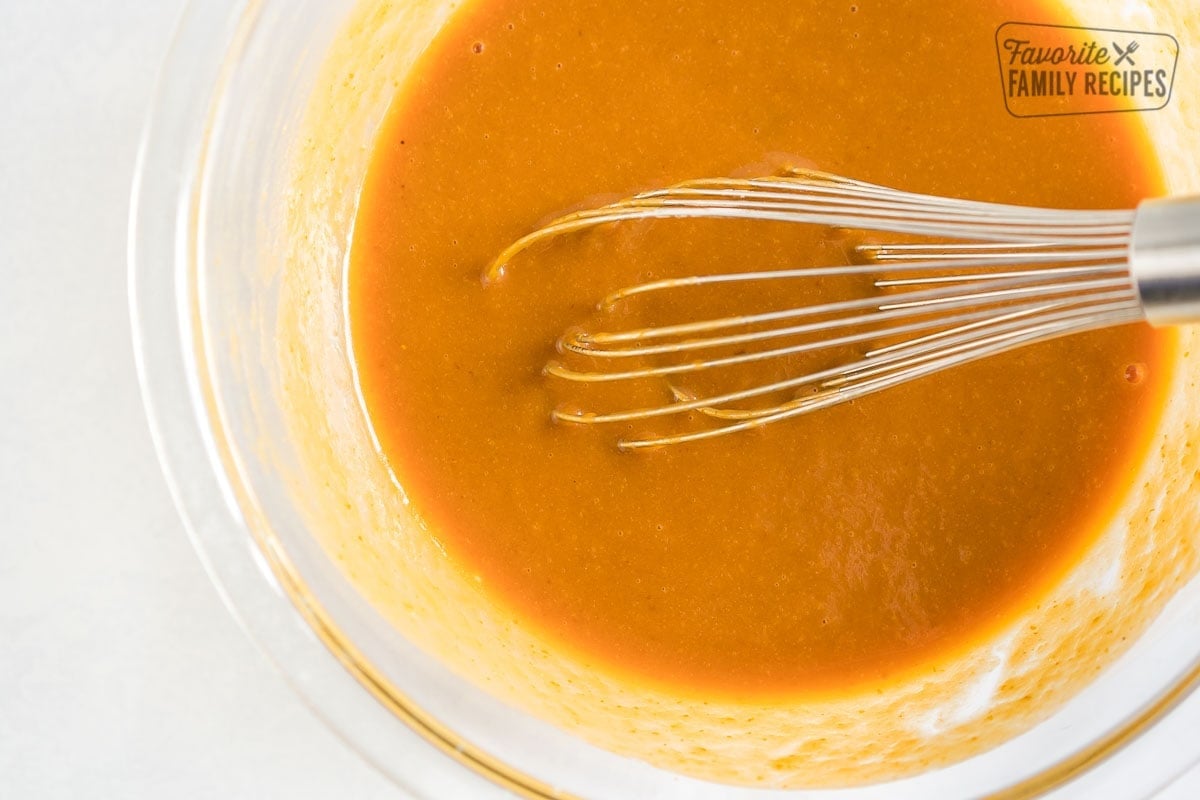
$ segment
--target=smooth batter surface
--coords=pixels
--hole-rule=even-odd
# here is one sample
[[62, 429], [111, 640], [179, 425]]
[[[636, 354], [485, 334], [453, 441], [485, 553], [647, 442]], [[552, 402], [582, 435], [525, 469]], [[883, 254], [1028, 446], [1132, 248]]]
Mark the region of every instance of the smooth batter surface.
[[1025, 3], [979, 3], [949, 18], [927, 3], [698, 2], [681, 11], [656, 2], [521, 2], [478, 0], [460, 11], [397, 99], [362, 200], [351, 265], [351, 321], [361, 386], [380, 442], [405, 491], [446, 549], [522, 618], [608, 669], [700, 694], [776, 696], [837, 689], [888, 678], [978, 640], [1031, 602], [1075, 560], [1122, 494], [1160, 400], [1167, 341], [1142, 327], [1077, 337], [963, 369], [756, 434], [639, 455], [617, 453], [612, 431], [554, 427], [548, 412], [565, 397], [540, 374], [556, 337], [613, 288], [682, 272], [787, 265], [813, 251], [812, 234], [792, 227], [701, 223], [617, 230], [565, 243], [514, 264], [502, 286], [482, 288], [479, 273], [499, 250], [546, 218], [582, 204], [698, 176], [766, 171], [796, 162], [912, 190], [1060, 206], [1130, 206], [1159, 187], [1138, 128], [1120, 116], [1021, 121], [1008, 117], [996, 88], [991, 33], [1008, 19], [1052, 19]]

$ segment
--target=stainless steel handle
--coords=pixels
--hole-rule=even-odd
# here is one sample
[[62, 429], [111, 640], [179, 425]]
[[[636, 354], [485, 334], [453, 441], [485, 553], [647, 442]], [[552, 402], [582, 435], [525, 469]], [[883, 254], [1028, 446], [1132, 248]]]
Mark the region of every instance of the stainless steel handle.
[[1133, 222], [1129, 259], [1131, 274], [1147, 320], [1157, 326], [1200, 322], [1200, 196], [1149, 200], [1139, 205]]

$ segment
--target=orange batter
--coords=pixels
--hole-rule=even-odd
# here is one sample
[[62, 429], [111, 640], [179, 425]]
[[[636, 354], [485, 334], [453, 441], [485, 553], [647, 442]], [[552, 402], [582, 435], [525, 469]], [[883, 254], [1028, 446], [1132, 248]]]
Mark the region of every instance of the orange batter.
[[[480, 272], [505, 245], [563, 211], [690, 178], [762, 172], [792, 162], [908, 190], [1062, 207], [1128, 207], [1162, 189], [1140, 127], [1124, 115], [1019, 119], [1008, 116], [996, 85], [995, 27], [1006, 20], [1063, 21], [1036, 3], [995, 0], [956, 6], [952, 15], [935, 2], [732, 0], [474, 0], [459, 11], [397, 96], [363, 193], [352, 251], [350, 314], [359, 379], [373, 426], [404, 491], [445, 549], [524, 621], [603, 668], [706, 697], [791, 697], [883, 681], [935, 662], [997, 629], [1038, 597], [1069, 567], [1107, 521], [1141, 458], [1162, 400], [1171, 340], [1141, 325], [1066, 339], [979, 363], [756, 433], [639, 454], [619, 453], [614, 431], [554, 425], [549, 412], [565, 395], [541, 374], [557, 336], [615, 288], [673, 275], [789, 266], [814, 258], [819, 240], [801, 226], [704, 222], [639, 224], [568, 239], [518, 258], [500, 285], [484, 288]], [[753, 308], [756, 300], [726, 287], [721, 301]], [[653, 388], [629, 386], [618, 404], [632, 406]]]

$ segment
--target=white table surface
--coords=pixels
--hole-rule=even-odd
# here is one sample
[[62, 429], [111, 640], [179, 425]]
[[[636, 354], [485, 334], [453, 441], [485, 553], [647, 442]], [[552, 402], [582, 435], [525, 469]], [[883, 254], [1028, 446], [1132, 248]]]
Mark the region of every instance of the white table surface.
[[[39, 800], [43, 798], [349, 798], [402, 800], [403, 795], [352, 753], [302, 705], [237, 627], [208, 582], [176, 516], [153, 454], [136, 384], [127, 312], [125, 231], [131, 175], [143, 115], [182, 0], [0, 0], [0, 798]], [[1158, 800], [1200, 798], [1200, 768], [1173, 784]], [[1155, 770], [1153, 753], [1130, 764], [1129, 769]]]

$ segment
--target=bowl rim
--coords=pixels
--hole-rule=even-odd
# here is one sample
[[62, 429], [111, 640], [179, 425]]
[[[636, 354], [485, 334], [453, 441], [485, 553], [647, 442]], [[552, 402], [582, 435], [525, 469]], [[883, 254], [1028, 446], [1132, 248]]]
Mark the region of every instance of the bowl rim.
[[[516, 795], [537, 800], [562, 800], [566, 795], [512, 768], [464, 740], [390, 685], [342, 634], [300, 576], [281, 543], [270, 532], [249, 524], [241, 510], [243, 492], [227, 462], [229, 447], [220, 428], [197, 337], [200, 325], [195, 295], [198, 187], [213, 126], [213, 104], [229, 74], [228, 53], [268, 0], [194, 0], [185, 6], [160, 73], [142, 132], [134, 174], [128, 224], [128, 286], [133, 350], [142, 398], [155, 451], [181, 521], [213, 585], [233, 617], [309, 708], [356, 752], [402, 788], [422, 797], [443, 797], [444, 786], [426, 770], [400, 770], [383, 754], [405, 750], [422, 760], [431, 755], [442, 759], [442, 767], [462, 766], [469, 787], [480, 797]], [[1044, 796], [1099, 768], [1151, 730], [1200, 687], [1199, 660], [1171, 686], [1119, 726], [1067, 758], [988, 797], [998, 800], [1020, 800]], [[1160, 790], [1200, 760], [1200, 753], [1177, 757], [1168, 774], [1161, 775], [1150, 792]], [[372, 735], [387, 741], [366, 742]], [[1200, 720], [1200, 701], [1193, 713]]]

